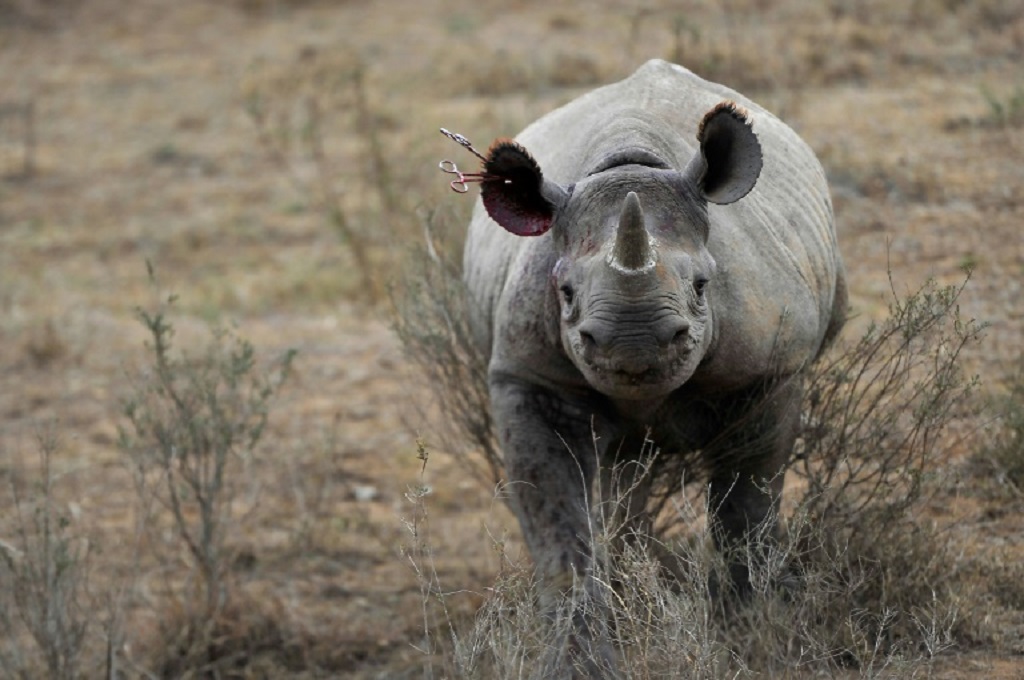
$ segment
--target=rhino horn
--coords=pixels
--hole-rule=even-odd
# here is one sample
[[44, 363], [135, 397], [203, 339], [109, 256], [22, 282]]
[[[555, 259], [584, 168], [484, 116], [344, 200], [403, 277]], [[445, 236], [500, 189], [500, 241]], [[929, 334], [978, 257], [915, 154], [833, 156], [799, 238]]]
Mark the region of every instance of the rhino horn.
[[620, 217], [614, 246], [611, 255], [611, 262], [620, 269], [627, 270], [638, 270], [647, 268], [653, 261], [653, 251], [644, 221], [644, 217], [638, 195], [634, 192], [629, 192], [624, 202]]

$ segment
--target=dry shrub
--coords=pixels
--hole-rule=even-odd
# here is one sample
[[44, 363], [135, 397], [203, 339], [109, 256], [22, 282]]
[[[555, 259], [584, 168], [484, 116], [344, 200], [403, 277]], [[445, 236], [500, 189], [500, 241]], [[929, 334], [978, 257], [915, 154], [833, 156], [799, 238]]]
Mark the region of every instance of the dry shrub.
[[[983, 326], [960, 316], [959, 299], [970, 275], [960, 285], [943, 287], [931, 282], [903, 297], [893, 289], [888, 318], [870, 325], [857, 342], [839, 345], [809, 371], [802, 435], [791, 470], [806, 484], [787, 523], [788, 566], [800, 587], [787, 601], [800, 606], [801, 644], [808, 650], [828, 639], [820, 653], [829, 652], [829, 664], [851, 665], [869, 673], [879, 665], [909, 659], [930, 660], [942, 650], [973, 637], [976, 623], [969, 619], [983, 597], [973, 580], [975, 566], [963, 555], [952, 534], [944, 530], [929, 516], [930, 502], [948, 490], [952, 455], [975, 431], [977, 419], [976, 378], [963, 374], [963, 352], [979, 342]], [[778, 631], [770, 625], [752, 630]]]
[[804, 427], [796, 471], [809, 484], [804, 499], [811, 514], [824, 519], [835, 516], [840, 524], [885, 508], [886, 514], [879, 528], [925, 496], [929, 478], [962, 433], [960, 424], [971, 420], [977, 407], [972, 398], [978, 379], [964, 376], [960, 362], [965, 348], [978, 342], [984, 326], [960, 316], [959, 299], [967, 280], [958, 286], [938, 287], [933, 281], [901, 299], [894, 289], [888, 319], [871, 324], [855, 344], [837, 348], [811, 370], [807, 386], [808, 397], [803, 416]]
[[245, 593], [207, 618], [197, 618], [192, 612], [173, 606], [163, 615], [159, 644], [153, 644], [150, 662], [157, 677], [168, 678], [192, 677], [207, 678], [230, 677], [274, 677], [290, 671], [306, 670], [309, 666], [305, 641], [296, 634], [288, 618], [273, 599], [256, 599]]
[[475, 338], [470, 319], [470, 298], [461, 277], [461, 263], [453, 253], [461, 253], [461, 239], [445, 238], [459, 219], [455, 216], [432, 212], [423, 217], [425, 246], [413, 250], [403, 270], [406, 274], [393, 296], [395, 310], [394, 327], [408, 357], [430, 390], [437, 411], [427, 421], [433, 438], [489, 489], [503, 477], [503, 463], [495, 435], [489, 405], [486, 358]]
[[[674, 562], [670, 576], [663, 560], [655, 558], [648, 537], [626, 544], [612, 556], [600, 550], [589, 588], [577, 587], [564, 595], [553, 613], [542, 611], [537, 600], [538, 589], [530, 566], [495, 544], [502, 566], [473, 621], [446, 618], [445, 593], [435, 573], [421, 572], [425, 601], [442, 603], [426, 631], [434, 642], [424, 663], [443, 678], [557, 678], [567, 662], [586, 677], [604, 662], [597, 642], [591, 655], [574, 655], [568, 640], [583, 616], [615, 652], [621, 678], [655, 678], [785, 677], [793, 673], [831, 676], [846, 673], [862, 677], [912, 677], [928, 673], [941, 654], [959, 640], [964, 602], [945, 591], [951, 576], [939, 578], [935, 591], [913, 593], [918, 599], [903, 606], [901, 569], [916, 556], [930, 556], [929, 564], [915, 566], [909, 579], [938, 574], [950, 554], [937, 549], [934, 533], [920, 531], [886, 550], [857, 555], [858, 547], [840, 548], [829, 532], [835, 528], [815, 523], [803, 512], [787, 519], [787, 532], [776, 541], [765, 532], [749, 552], [753, 590], [745, 600], [715, 596], [712, 584], [728, 575], [727, 557], [712, 548], [711, 530], [703, 529], [672, 546], [660, 546]], [[707, 508], [683, 506], [677, 509], [684, 521], [696, 522]], [[611, 532], [597, 528], [593, 542], [606, 547], [613, 539]], [[902, 562], [896, 552], [909, 549]]]
[[988, 492], [1001, 501], [1002, 511], [1009, 511], [1005, 501], [1024, 499], [1024, 357], [1016, 369], [1008, 378], [1005, 392], [992, 398], [991, 408], [997, 418], [988, 441], [971, 459], [971, 471], [980, 485]]
[[958, 303], [967, 279], [961, 285], [941, 287], [932, 282], [901, 298], [894, 290], [888, 318], [870, 325], [857, 343], [836, 348], [810, 372], [802, 443], [793, 471], [807, 483], [797, 508], [804, 521], [790, 524], [790, 539], [797, 547], [793, 568], [805, 583], [809, 573], [829, 586], [818, 588], [820, 631], [846, 631], [839, 648], [856, 660], [859, 645], [862, 659], [870, 643], [872, 654], [911, 656], [925, 649], [929, 656], [971, 636], [970, 612], [980, 603], [981, 594], [971, 582], [972, 564], [962, 555], [951, 534], [941, 531], [928, 515], [929, 502], [947, 489], [951, 454], [975, 431], [977, 379], [965, 376], [961, 367], [964, 350], [978, 342], [983, 326], [961, 317]]
[[[393, 239], [403, 228], [405, 178], [396, 178], [385, 147], [384, 132], [395, 123], [375, 106], [368, 63], [362, 56], [347, 49], [323, 49], [304, 47], [292, 63], [254, 63], [240, 87], [246, 111], [255, 128], [258, 145], [281, 177], [289, 183], [298, 200], [318, 210], [326, 227], [337, 236], [352, 258], [359, 285], [352, 295], [372, 303], [379, 301], [383, 288], [378, 272], [381, 259], [387, 261], [391, 243], [384, 243], [381, 234]], [[353, 175], [351, 170], [365, 167], [369, 170]]]
[[78, 530], [55, 492], [59, 476], [52, 468], [59, 446], [56, 431], [40, 433], [38, 440], [39, 462], [38, 478], [30, 490], [15, 482], [11, 483], [9, 512], [0, 517], [0, 669], [4, 677], [25, 679], [44, 676], [59, 680], [89, 676], [87, 669], [96, 663], [95, 645], [90, 645], [88, 635], [104, 625], [95, 615], [89, 577], [94, 565], [93, 554], [89, 541]]
[[[159, 624], [169, 660], [160, 666], [217, 673], [217, 669], [234, 665], [237, 646], [251, 652], [250, 637], [259, 643], [275, 636], [261, 625], [228, 625], [237, 606], [232, 570], [236, 553], [229, 539], [242, 526], [239, 508], [248, 483], [248, 471], [268, 419], [271, 400], [289, 374], [294, 351], [288, 351], [267, 369], [257, 362], [254, 347], [247, 341], [226, 331], [215, 331], [211, 342], [198, 354], [173, 351], [174, 328], [169, 318], [174, 296], [153, 310], [139, 309], [137, 316], [149, 335], [147, 366], [134, 377], [134, 392], [122, 407], [128, 424], [121, 429], [119, 444], [134, 475], [139, 507], [148, 512], [149, 529], [164, 528], [175, 553], [188, 555], [189, 572], [180, 593], [168, 587], [171, 614]], [[254, 503], [251, 492], [246, 499], [250, 506]]]
[[1017, 128], [1024, 127], [1024, 86], [1017, 85], [1014, 90], [1004, 96], [1000, 96], [983, 86], [981, 92], [989, 108], [987, 115], [979, 120], [978, 124], [982, 126], [1005, 128]]
[[[721, 580], [726, 559], [711, 548], [706, 530], [655, 550], [627, 548], [612, 559], [598, 559], [594, 579], [608, 589], [600, 607], [629, 677], [715, 677], [786, 673], [793, 669], [830, 673], [854, 670], [867, 677], [900, 677], [930, 670], [937, 656], [954, 645], [992, 640], [973, 616], [984, 594], [978, 584], [978, 568], [961, 553], [951, 534], [928, 517], [929, 502], [944, 491], [950, 452], [974, 431], [976, 380], [962, 374], [963, 351], [978, 341], [982, 326], [961, 317], [958, 303], [967, 279], [961, 285], [942, 287], [932, 282], [903, 296], [894, 292], [887, 319], [871, 324], [858, 341], [834, 346], [807, 374], [803, 429], [791, 468], [800, 490], [778, 540], [766, 529], [744, 559], [750, 564], [754, 592], [746, 602], [714, 596], [712, 584]], [[460, 269], [431, 246], [432, 256], [420, 258], [395, 322], [409, 358], [424, 372], [440, 407], [445, 446], [492, 488], [503, 472], [489, 417], [485, 367], [475, 346]], [[471, 627], [451, 630], [448, 666], [459, 677], [545, 677], [560, 656], [559, 627], [588, 603], [570, 599], [553, 622], [541, 616], [534, 604], [535, 589], [528, 569], [503, 555], [505, 566]], [[698, 525], [703, 514], [677, 501], [672, 524]], [[594, 536], [595, 546], [610, 544], [614, 529]], [[424, 592], [443, 598], [439, 584], [430, 582]], [[641, 537], [640, 546], [659, 537]], [[667, 578], [666, 558], [674, 575]]]

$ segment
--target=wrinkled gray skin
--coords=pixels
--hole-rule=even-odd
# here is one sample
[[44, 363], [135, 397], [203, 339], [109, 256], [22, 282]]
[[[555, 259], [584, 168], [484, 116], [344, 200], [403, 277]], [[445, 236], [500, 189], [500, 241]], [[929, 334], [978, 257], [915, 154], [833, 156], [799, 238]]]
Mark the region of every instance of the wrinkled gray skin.
[[[702, 79], [678, 66], [655, 59], [625, 80], [596, 90], [539, 119], [515, 139], [535, 157], [543, 173], [543, 193], [555, 210], [551, 230], [540, 236], [518, 236], [501, 228], [478, 201], [469, 231], [464, 260], [465, 280], [476, 304], [475, 332], [489, 360], [489, 384], [494, 418], [506, 464], [512, 503], [547, 594], [567, 589], [575, 574], [586, 575], [591, 559], [591, 500], [596, 481], [615, 483], [604, 470], [638, 452], [646, 432], [665, 456], [699, 450], [710, 471], [710, 491], [720, 545], [743, 540], [747, 530], [767, 516], [783, 480], [780, 472], [792, 449], [799, 419], [800, 384], [794, 377], [841, 328], [846, 306], [846, 289], [825, 176], [812, 151], [788, 126], [740, 94]], [[758, 142], [721, 161], [721, 144], [702, 149], [696, 136], [704, 115], [726, 99], [745, 109]], [[633, 528], [647, 528], [643, 508], [649, 488], [641, 481], [625, 503], [624, 517]], [[738, 563], [732, 573], [741, 589], [748, 574]], [[771, 396], [753, 416], [749, 407], [768, 391]]]

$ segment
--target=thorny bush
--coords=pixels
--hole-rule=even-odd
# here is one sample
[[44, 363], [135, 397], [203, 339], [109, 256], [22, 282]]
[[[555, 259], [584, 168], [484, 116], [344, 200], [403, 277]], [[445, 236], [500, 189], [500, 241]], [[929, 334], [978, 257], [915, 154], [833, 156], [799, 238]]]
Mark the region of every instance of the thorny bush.
[[138, 318], [149, 334], [150, 365], [139, 377], [134, 395], [123, 405], [128, 426], [121, 429], [120, 443], [135, 468], [139, 494], [151, 494], [169, 511], [177, 536], [187, 549], [199, 576], [195, 614], [201, 617], [214, 616], [227, 600], [225, 575], [231, 561], [226, 553], [226, 539], [233, 526], [232, 505], [243, 470], [238, 469], [250, 462], [267, 421], [270, 401], [290, 372], [294, 351], [287, 351], [265, 375], [258, 368], [252, 344], [226, 331], [216, 331], [210, 344], [199, 356], [172, 352], [173, 327], [167, 315], [176, 298], [172, 297], [156, 311], [138, 309]]
[[[674, 555], [674, 574], [684, 582], [665, 586], [663, 566], [639, 553], [619, 556], [619, 563], [598, 564], [602, 583], [615, 584], [610, 613], [632, 677], [643, 677], [685, 646], [693, 677], [745, 674], [753, 669], [859, 669], [867, 675], [927, 671], [938, 653], [980, 631], [981, 625], [968, 619], [979, 595], [966, 584], [970, 567], [946, 533], [923, 516], [929, 500], [943, 491], [951, 454], [976, 427], [976, 378], [963, 375], [964, 352], [979, 341], [984, 325], [961, 317], [959, 302], [970, 275], [960, 285], [941, 286], [932, 281], [901, 296], [889, 277], [892, 294], [888, 317], [870, 324], [856, 342], [837, 342], [819, 362], [806, 368], [802, 432], [790, 466], [794, 484], [781, 540], [766, 547], [769, 558], [752, 577], [756, 593], [748, 604], [724, 617], [707, 589], [723, 558], [708, 549], [708, 530], [646, 538]], [[409, 358], [422, 370], [442, 412], [436, 434], [445, 449], [472, 467], [488, 487], [500, 481], [504, 470], [489, 415], [486, 369], [469, 321], [469, 298], [456, 267], [430, 242], [398, 303], [397, 329]], [[542, 622], [522, 598], [533, 586], [529, 573], [506, 568], [470, 631], [455, 635], [449, 669], [459, 669], [457, 677], [484, 677], [498, 669], [525, 668], [542, 674], [550, 638], [535, 635]], [[661, 527], [699, 526], [702, 514], [678, 499], [663, 506]], [[436, 583], [430, 584], [432, 594], [443, 597]]]

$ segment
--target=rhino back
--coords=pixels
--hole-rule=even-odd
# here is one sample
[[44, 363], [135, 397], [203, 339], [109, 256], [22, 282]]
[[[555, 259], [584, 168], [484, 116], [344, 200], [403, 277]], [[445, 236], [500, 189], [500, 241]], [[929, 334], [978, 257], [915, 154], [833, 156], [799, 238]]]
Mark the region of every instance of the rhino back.
[[[843, 267], [838, 253], [828, 189], [823, 170], [811, 150], [795, 132], [757, 104], [725, 86], [706, 81], [680, 66], [653, 59], [622, 81], [595, 90], [542, 117], [516, 137], [536, 158], [547, 177], [567, 187], [587, 175], [602, 158], [627, 145], [653, 146], [664, 159], [681, 171], [697, 149], [696, 132], [704, 113], [723, 100], [733, 100], [747, 108], [763, 150], [764, 166], [753, 192], [728, 206], [709, 205], [711, 226], [708, 246], [719, 267], [710, 291], [714, 337], [713, 352], [693, 380], [725, 388], [742, 385], [768, 372], [790, 372], [817, 354], [842, 304]], [[549, 274], [556, 259], [550, 234], [526, 239], [507, 233], [489, 218], [478, 200], [469, 231], [464, 261], [466, 281], [477, 306], [476, 333], [488, 356], [502, 334], [510, 340], [502, 344], [505, 364], [528, 360], [537, 371], [569, 381], [571, 371], [560, 356], [557, 313], [551, 318]]]

